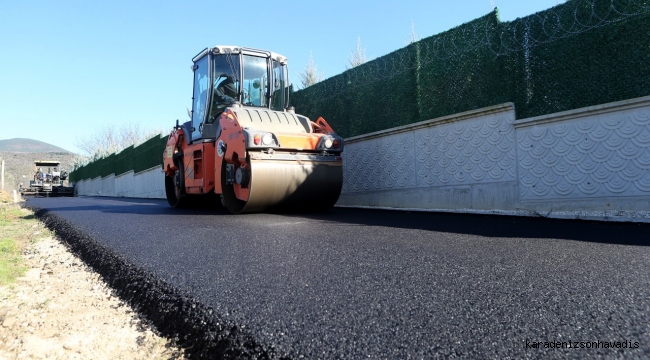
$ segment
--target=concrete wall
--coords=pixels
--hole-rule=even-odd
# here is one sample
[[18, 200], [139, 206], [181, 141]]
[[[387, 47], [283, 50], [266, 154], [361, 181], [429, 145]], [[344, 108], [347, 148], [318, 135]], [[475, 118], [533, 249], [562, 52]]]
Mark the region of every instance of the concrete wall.
[[133, 170], [118, 176], [111, 175], [104, 178], [99, 177], [89, 180], [80, 181], [75, 184], [75, 190], [77, 195], [86, 196], [103, 196], [122, 197], [145, 198], [165, 198], [164, 183], [164, 174], [160, 166], [134, 174]]
[[510, 103], [422, 122], [415, 124], [346, 139], [344, 153], [344, 182], [343, 193], [339, 201], [339, 205], [354, 205], [402, 208], [445, 209], [469, 208], [474, 209], [509, 209], [517, 206], [518, 192], [516, 168], [516, 154], [514, 125], [515, 120], [514, 105]]
[[[650, 96], [537, 117], [516, 120], [512, 102], [346, 139], [344, 154], [344, 184], [338, 206], [524, 215], [605, 220], [650, 222]], [[82, 195], [164, 198], [164, 175], [159, 166], [137, 174], [130, 173], [77, 182], [77, 194]]]
[[513, 103], [504, 104], [347, 139], [344, 154], [344, 188], [338, 205], [347, 206], [522, 215], [541, 215], [551, 217], [650, 222], [650, 96], [515, 121]]
[[518, 147], [519, 198], [523, 208], [541, 211], [569, 211], [578, 209], [583, 211], [642, 212], [650, 210], [650, 97], [646, 97], [515, 121]]

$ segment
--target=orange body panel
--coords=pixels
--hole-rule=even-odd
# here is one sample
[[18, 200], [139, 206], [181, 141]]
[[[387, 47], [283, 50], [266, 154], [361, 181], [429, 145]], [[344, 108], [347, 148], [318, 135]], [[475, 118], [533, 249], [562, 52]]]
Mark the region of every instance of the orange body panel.
[[224, 159], [226, 162], [236, 164], [243, 167], [246, 163], [246, 147], [245, 138], [241, 126], [237, 120], [236, 115], [228, 109], [220, 116], [221, 134], [218, 139], [223, 141], [226, 145], [226, 150], [224, 153]]
[[[216, 174], [215, 193], [222, 194], [221, 179], [221, 172], [224, 161], [245, 169], [247, 165], [247, 155], [245, 137], [243, 133], [242, 128], [237, 120], [236, 114], [228, 109], [219, 117], [221, 133], [217, 140], [216, 146], [225, 145], [225, 149], [215, 149], [217, 156], [214, 157], [214, 169]], [[249, 195], [249, 190], [236, 186], [235, 189], [236, 196], [241, 200], [247, 200]]]
[[323, 135], [317, 134], [295, 134], [275, 133], [279, 141], [281, 149], [282, 148], [300, 150], [314, 150], [322, 136]]
[[184, 146], [183, 153], [183, 158], [185, 173], [185, 180], [186, 192], [189, 194], [204, 194], [210, 192], [214, 189], [215, 181], [215, 173], [213, 168], [214, 160], [215, 147], [214, 143], [210, 142], [204, 143], [203, 142]]
[[173, 176], [177, 168], [173, 160], [174, 155], [178, 153], [182, 153], [183, 165], [185, 172], [185, 177], [186, 193], [191, 194], [202, 194], [210, 192], [214, 189], [215, 181], [215, 173], [213, 168], [215, 153], [215, 144], [211, 142], [206, 143], [186, 144], [183, 129], [174, 129], [168, 139], [163, 155], [163, 167], [164, 171], [167, 176]]
[[321, 117], [320, 116], [316, 122], [312, 122], [315, 132], [327, 134], [334, 133], [334, 131], [328, 123]]
[[180, 144], [182, 144], [183, 133], [183, 129], [174, 129], [169, 136], [165, 149], [163, 152], [163, 170], [167, 176], [173, 176], [177, 168], [173, 161], [173, 155], [178, 152], [181, 152]]

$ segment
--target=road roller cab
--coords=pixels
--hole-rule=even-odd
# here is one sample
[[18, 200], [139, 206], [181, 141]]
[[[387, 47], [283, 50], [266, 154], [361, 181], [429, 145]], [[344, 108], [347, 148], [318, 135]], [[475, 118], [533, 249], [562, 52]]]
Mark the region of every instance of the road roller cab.
[[178, 207], [199, 202], [221, 204], [233, 213], [257, 212], [280, 209], [293, 211], [331, 208], [338, 199], [342, 185], [342, 163], [343, 139], [337, 135], [325, 120], [321, 118], [314, 122], [304, 116], [297, 114], [289, 107], [289, 81], [286, 58], [273, 52], [232, 46], [216, 46], [204, 50], [193, 58], [194, 85], [191, 120], [183, 124], [177, 123], [170, 135], [163, 156], [166, 196], [171, 207]]

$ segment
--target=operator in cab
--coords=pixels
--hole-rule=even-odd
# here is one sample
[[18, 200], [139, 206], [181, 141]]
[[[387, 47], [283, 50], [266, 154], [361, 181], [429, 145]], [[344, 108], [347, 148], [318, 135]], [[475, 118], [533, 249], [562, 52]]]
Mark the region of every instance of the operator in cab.
[[223, 74], [218, 78], [223, 80], [216, 86], [213, 97], [213, 105], [211, 110], [210, 119], [211, 119], [219, 115], [224, 109], [237, 101], [238, 93], [237, 87], [232, 77], [225, 74]]

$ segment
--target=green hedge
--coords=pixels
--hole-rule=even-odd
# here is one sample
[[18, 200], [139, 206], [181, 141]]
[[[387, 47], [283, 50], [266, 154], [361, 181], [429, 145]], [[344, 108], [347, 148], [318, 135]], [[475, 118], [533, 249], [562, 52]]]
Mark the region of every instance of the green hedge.
[[506, 102], [514, 102], [518, 119], [642, 96], [650, 94], [650, 0], [570, 0], [561, 5], [511, 22], [499, 22], [497, 11], [445, 32], [422, 40], [292, 94], [292, 103], [298, 112], [313, 118], [324, 117], [341, 136], [348, 137]]
[[133, 161], [134, 165], [133, 168], [135, 173], [137, 173], [151, 168], [157, 166], [161, 166], [163, 158], [163, 152], [168, 139], [164, 137], [157, 136], [150, 139], [138, 146], [134, 148], [134, 157]]
[[115, 174], [117, 175], [122, 174], [134, 169], [134, 159], [135, 155], [134, 146], [130, 146], [117, 154], [115, 161]]
[[78, 168], [70, 173], [69, 178], [70, 182], [92, 179], [99, 177], [103, 178], [112, 175], [120, 175], [132, 170], [136, 173], [153, 168], [162, 164], [162, 157], [167, 141], [167, 137], [156, 136], [137, 146], [131, 146], [118, 153], [112, 154], [110, 156], [100, 159]]

